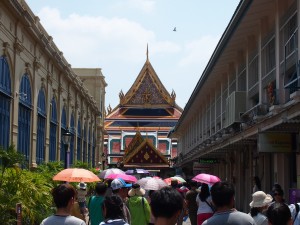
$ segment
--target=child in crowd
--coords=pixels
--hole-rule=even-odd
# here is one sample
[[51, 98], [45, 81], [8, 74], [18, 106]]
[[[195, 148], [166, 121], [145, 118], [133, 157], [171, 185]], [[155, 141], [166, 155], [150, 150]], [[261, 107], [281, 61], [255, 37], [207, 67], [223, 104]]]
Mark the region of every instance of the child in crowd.
[[87, 187], [86, 183], [82, 182], [80, 182], [77, 186], [77, 197], [80, 210], [81, 214], [85, 217], [85, 216], [87, 212], [86, 203]]

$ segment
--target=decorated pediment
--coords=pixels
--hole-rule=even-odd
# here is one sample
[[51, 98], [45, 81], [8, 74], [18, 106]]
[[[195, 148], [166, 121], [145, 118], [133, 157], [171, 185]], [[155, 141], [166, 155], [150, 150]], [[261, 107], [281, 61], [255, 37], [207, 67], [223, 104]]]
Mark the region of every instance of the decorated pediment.
[[168, 163], [167, 159], [162, 154], [161, 152], [157, 150], [154, 146], [148, 139], [144, 139], [140, 133], [141, 132], [137, 132], [135, 136], [126, 148], [125, 150], [125, 154], [123, 158], [123, 163], [126, 164], [163, 164], [167, 165]]
[[126, 94], [124, 95], [122, 90], [119, 95], [120, 99], [120, 105], [125, 106], [141, 106], [150, 108], [158, 105], [161, 106], [175, 106], [176, 95], [174, 91], [170, 94], [166, 89], [160, 80], [152, 66], [149, 60], [147, 54], [147, 59], [142, 69], [139, 74], [134, 83]]
[[133, 139], [131, 141], [128, 146], [126, 146], [125, 150], [125, 154], [124, 158], [131, 153], [134, 149], [138, 148], [144, 140], [140, 132], [137, 132]]
[[146, 140], [145, 140], [135, 149], [134, 149], [128, 157], [124, 157], [124, 159], [123, 163], [126, 164], [164, 164], [168, 165], [168, 162], [166, 158], [150, 143]]
[[134, 95], [129, 99], [128, 104], [136, 105], [159, 104], [169, 104], [163, 96], [161, 92], [155, 84], [149, 74], [146, 74], [138, 89], [136, 90]]

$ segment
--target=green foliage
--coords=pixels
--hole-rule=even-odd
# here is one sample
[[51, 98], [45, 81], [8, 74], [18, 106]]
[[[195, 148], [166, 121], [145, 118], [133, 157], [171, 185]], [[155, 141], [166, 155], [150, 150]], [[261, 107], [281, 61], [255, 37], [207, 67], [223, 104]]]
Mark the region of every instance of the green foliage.
[[[15, 207], [17, 203], [22, 203], [22, 211], [23, 221], [22, 221], [24, 225], [28, 224], [39, 224], [44, 217], [52, 213], [51, 208], [52, 202], [51, 189], [53, 188], [53, 184], [42, 174], [37, 173], [26, 170], [22, 170], [17, 168], [10, 168], [6, 170], [4, 175], [3, 184], [1, 190], [0, 200], [3, 204], [0, 205], [0, 211], [2, 212], [0, 215], [0, 221], [12, 221], [16, 217], [14, 211]], [[2, 215], [10, 218], [1, 218]], [[0, 224], [4, 224], [7, 222], [3, 222]]]
[[[64, 169], [62, 162], [53, 162], [42, 164], [32, 170], [22, 169], [20, 168], [27, 168], [25, 166], [24, 156], [17, 151], [13, 145], [6, 149], [0, 148], [0, 172], [1, 176], [0, 185], [0, 217], [1, 225], [7, 225], [16, 224], [16, 203], [22, 203], [22, 225], [39, 225], [43, 219], [54, 213], [53, 201], [52, 200], [51, 191], [54, 186], [62, 182], [53, 181], [52, 179], [55, 174]], [[72, 166], [78, 168], [83, 168], [88, 169], [96, 174], [100, 173], [97, 170], [89, 167], [88, 163], [78, 161]], [[88, 183], [89, 195], [93, 192], [95, 187], [95, 183]], [[71, 183], [76, 187], [77, 183]]]
[[75, 161], [75, 163], [73, 165], [74, 168], [78, 168], [89, 169], [90, 168], [88, 163], [80, 161]]
[[13, 145], [6, 149], [1, 148], [0, 151], [1, 172], [0, 189], [0, 220], [2, 225], [16, 224], [16, 217], [15, 208], [17, 203], [22, 203], [22, 224], [27, 225], [31, 225], [40, 224], [41, 220], [52, 213], [52, 201], [51, 190], [54, 184], [52, 180], [52, 176], [56, 171], [52, 165], [39, 168], [35, 171], [22, 170], [19, 166], [23, 165], [24, 161], [24, 156], [15, 150]]

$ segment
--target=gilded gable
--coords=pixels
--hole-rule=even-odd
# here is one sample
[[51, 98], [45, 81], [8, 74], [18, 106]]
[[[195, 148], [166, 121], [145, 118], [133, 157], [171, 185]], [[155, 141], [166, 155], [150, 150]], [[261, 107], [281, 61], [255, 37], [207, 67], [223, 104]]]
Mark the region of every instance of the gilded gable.
[[147, 73], [135, 94], [134, 94], [130, 100], [129, 104], [137, 105], [150, 104], [167, 104], [167, 102], [163, 97], [160, 90], [157, 87], [154, 83], [149, 74]]

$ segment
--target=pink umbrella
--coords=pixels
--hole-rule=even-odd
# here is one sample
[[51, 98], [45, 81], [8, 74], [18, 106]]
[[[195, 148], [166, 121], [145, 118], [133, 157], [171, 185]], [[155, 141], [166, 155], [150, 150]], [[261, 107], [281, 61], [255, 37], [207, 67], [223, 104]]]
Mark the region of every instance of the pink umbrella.
[[128, 175], [124, 173], [125, 174], [111, 174], [106, 177], [106, 179], [110, 179], [112, 180], [117, 178], [121, 178], [126, 182], [134, 183], [137, 182], [137, 178], [131, 175]]
[[111, 174], [125, 174], [125, 172], [117, 168], [112, 168], [104, 170], [97, 176], [102, 179], [106, 179], [108, 175], [109, 176]]
[[203, 183], [209, 184], [211, 185], [215, 183], [221, 181], [219, 180], [221, 179], [216, 176], [209, 174], [201, 173], [199, 174], [193, 178], [192, 179], [192, 180]]

